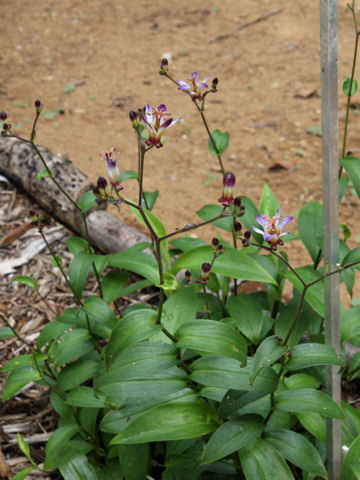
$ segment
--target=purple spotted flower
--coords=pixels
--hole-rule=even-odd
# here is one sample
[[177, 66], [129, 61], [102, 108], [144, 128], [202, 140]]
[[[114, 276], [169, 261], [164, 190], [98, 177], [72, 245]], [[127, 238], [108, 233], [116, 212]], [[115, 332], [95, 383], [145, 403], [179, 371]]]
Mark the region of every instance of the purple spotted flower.
[[190, 76], [189, 83], [178, 79], [177, 83], [179, 86], [179, 90], [186, 91], [191, 95], [194, 100], [202, 100], [201, 89], [208, 88], [208, 84], [206, 83], [210, 76], [205, 77], [201, 83], [199, 77], [199, 72], [193, 72]]
[[272, 248], [276, 250], [277, 245], [283, 245], [282, 236], [289, 234], [289, 232], [283, 232], [284, 227], [291, 221], [295, 218], [291, 216], [280, 217], [280, 209], [278, 209], [275, 214], [273, 218], [263, 215], [258, 215], [256, 218], [257, 222], [263, 227], [263, 231], [262, 231], [256, 227], [252, 227], [252, 231], [253, 230], [259, 233], [263, 236], [264, 240], [270, 244]]
[[120, 173], [117, 164], [117, 157], [118, 151], [114, 146], [108, 151], [104, 151], [99, 154], [104, 159], [105, 159], [109, 177], [111, 185], [118, 191], [122, 190], [123, 188], [119, 183], [119, 177]]
[[155, 108], [148, 104], [147, 103], [145, 110], [145, 114], [142, 114], [142, 117], [149, 130], [149, 139], [145, 142], [147, 146], [155, 145], [157, 149], [163, 146], [161, 142], [161, 137], [167, 127], [168, 128], [176, 123], [181, 119], [180, 117], [175, 119], [169, 118], [165, 118], [171, 115], [167, 110], [166, 106], [162, 104]]

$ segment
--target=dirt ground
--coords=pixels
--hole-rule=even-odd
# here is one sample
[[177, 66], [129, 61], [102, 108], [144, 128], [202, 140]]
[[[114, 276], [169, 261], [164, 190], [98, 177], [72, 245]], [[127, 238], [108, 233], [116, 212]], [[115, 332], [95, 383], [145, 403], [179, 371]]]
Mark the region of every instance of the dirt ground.
[[[120, 170], [137, 169], [136, 143], [127, 113], [149, 103], [155, 105], [165, 103], [174, 117], [181, 116], [183, 121], [166, 132], [166, 146], [148, 153], [145, 169], [145, 191], [161, 190], [154, 212], [161, 218], [168, 231], [197, 220], [196, 211], [206, 203], [217, 203], [221, 190], [221, 178], [216, 157], [208, 153], [206, 133], [197, 112], [188, 97], [158, 73], [160, 60], [166, 54], [170, 60], [170, 73], [177, 79], [186, 80], [193, 71], [219, 78], [218, 94], [208, 96], [206, 114], [211, 130], [218, 128], [231, 134], [230, 146], [224, 156], [225, 169], [237, 175], [237, 194], [247, 195], [258, 203], [264, 181], [268, 183], [279, 200], [284, 215], [296, 213], [307, 201], [321, 200], [321, 138], [307, 134], [307, 128], [320, 125], [320, 14], [318, 0], [291, 2], [284, 0], [234, 0], [188, 1], [160, 0], [156, 2], [141, 0], [105, 1], [95, 0], [33, 1], [24, 8], [22, 0], [15, 0], [2, 9], [2, 36], [4, 42], [0, 57], [0, 110], [6, 110], [20, 135], [29, 135], [34, 112], [33, 101], [39, 97], [44, 105], [44, 113], [37, 130], [37, 140], [54, 152], [67, 152], [73, 162], [93, 180], [107, 173], [98, 153], [115, 145], [120, 151]], [[344, 1], [339, 3], [339, 86], [340, 132], [344, 124], [345, 98], [341, 91], [342, 80], [350, 73], [355, 38], [352, 17]], [[341, 221], [349, 225], [353, 233], [353, 247], [359, 234], [359, 201], [349, 190], [341, 206]], [[358, 110], [352, 109], [348, 148], [356, 155], [360, 148]], [[310, 259], [298, 241], [287, 248], [294, 267], [309, 263]], [[125, 182], [125, 195], [136, 199], [135, 182]], [[132, 215], [124, 209], [120, 217], [126, 222], [141, 229]], [[210, 240], [212, 233], [209, 229], [196, 234]]]

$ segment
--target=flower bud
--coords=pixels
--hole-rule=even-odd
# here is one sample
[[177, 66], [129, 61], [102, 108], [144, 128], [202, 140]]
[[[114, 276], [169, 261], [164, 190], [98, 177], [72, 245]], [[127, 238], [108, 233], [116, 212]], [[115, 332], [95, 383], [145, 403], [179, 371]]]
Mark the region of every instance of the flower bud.
[[166, 74], [168, 71], [168, 60], [165, 58], [163, 58], [161, 62], [160, 70], [160, 74]]
[[246, 240], [250, 240], [251, 236], [251, 231], [245, 231], [244, 236]]
[[235, 208], [240, 208], [240, 207], [242, 203], [241, 197], [239, 196], [238, 196], [234, 199], [233, 203]]
[[105, 190], [107, 187], [107, 182], [105, 178], [100, 176], [97, 181], [97, 186], [99, 190]]
[[214, 247], [218, 247], [219, 243], [219, 242], [218, 238], [214, 237], [212, 240], [212, 246]]
[[39, 99], [36, 99], [34, 103], [36, 109], [38, 114], [40, 114], [43, 108], [43, 105]]
[[225, 253], [225, 249], [223, 245], [221, 244], [220, 243], [217, 249], [218, 253], [218, 255], [224, 254], [222, 253]]
[[236, 238], [240, 238], [241, 233], [242, 229], [242, 224], [240, 222], [236, 221], [235, 221], [233, 225], [233, 228], [235, 235]]
[[222, 202], [223, 206], [229, 206], [233, 201], [233, 191], [235, 186], [236, 180], [235, 176], [232, 172], [228, 172], [224, 175], [223, 180], [223, 191], [222, 196], [219, 200], [219, 202]]
[[206, 284], [210, 277], [209, 275], [211, 268], [211, 264], [209, 263], [203, 263], [201, 267], [200, 281], [202, 284]]
[[0, 112], [0, 120], [5, 121], [7, 118], [7, 113], [5, 111], [1, 111], [3, 112]]
[[217, 90], [218, 81], [218, 78], [216, 77], [212, 80], [211, 89], [215, 91]]
[[133, 110], [132, 109], [129, 113], [129, 115], [133, 128], [136, 129], [139, 127], [140, 123], [140, 122], [139, 118], [138, 113]]

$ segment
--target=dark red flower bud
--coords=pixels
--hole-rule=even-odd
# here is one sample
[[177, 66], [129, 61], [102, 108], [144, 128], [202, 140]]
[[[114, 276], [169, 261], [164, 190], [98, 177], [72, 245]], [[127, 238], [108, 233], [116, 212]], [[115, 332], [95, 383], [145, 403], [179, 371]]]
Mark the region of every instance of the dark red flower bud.
[[209, 273], [211, 269], [211, 264], [209, 263], [203, 263], [201, 267], [202, 272], [205, 273]]
[[138, 119], [138, 115], [135, 111], [131, 110], [129, 113], [129, 115], [131, 122], [133, 122]]
[[0, 112], [0, 118], [3, 122], [4, 121], [7, 119], [7, 113], [5, 111], [1, 111], [3, 112]]
[[216, 90], [217, 88], [218, 83], [218, 79], [216, 76], [212, 81], [211, 88], [212, 90]]
[[160, 70], [160, 74], [162, 74], [167, 73], [168, 69], [168, 60], [165, 58], [163, 58], [161, 62]]
[[241, 232], [242, 228], [242, 224], [239, 222], [235, 221], [233, 225], [234, 232], [237, 233]]
[[107, 186], [107, 182], [105, 178], [100, 176], [97, 181], [97, 187], [101, 190], [105, 190]]
[[191, 271], [187, 270], [185, 272], [185, 276], [186, 278], [190, 278], [192, 276]]
[[214, 237], [212, 240], [212, 245], [213, 247], [217, 247], [219, 245], [219, 241], [218, 238]]
[[245, 231], [244, 236], [246, 240], [249, 240], [251, 237], [251, 231]]
[[239, 196], [235, 198], [233, 202], [233, 203], [236, 208], [240, 208], [242, 202], [241, 197], [239, 197]]
[[219, 200], [219, 202], [222, 202], [223, 206], [229, 206], [233, 201], [233, 191], [235, 186], [236, 180], [235, 176], [232, 172], [228, 172], [224, 175], [223, 180], [223, 191], [222, 196]]
[[93, 194], [96, 196], [100, 195], [100, 191], [98, 187], [96, 185], [93, 189]]
[[218, 253], [219, 255], [224, 253], [225, 251], [225, 249], [223, 245], [221, 244], [219, 244], [217, 249], [218, 251]]

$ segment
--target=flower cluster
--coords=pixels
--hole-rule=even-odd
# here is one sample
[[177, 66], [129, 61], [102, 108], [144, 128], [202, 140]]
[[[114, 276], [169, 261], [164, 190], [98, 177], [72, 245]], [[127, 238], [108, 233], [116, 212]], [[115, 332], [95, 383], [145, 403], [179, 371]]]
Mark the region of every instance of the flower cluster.
[[164, 145], [161, 142], [161, 137], [165, 129], [177, 123], [182, 118], [171, 119], [173, 118], [166, 118], [171, 115], [167, 110], [166, 106], [162, 104], [157, 107], [154, 107], [149, 104], [147, 104], [145, 108], [145, 113], [142, 114], [142, 117], [149, 130], [149, 139], [145, 143], [149, 146], [155, 145], [156, 148], [160, 148]]
[[7, 120], [7, 115], [5, 111], [1, 111], [3, 112], [0, 112], [0, 119], [3, 123], [2, 122], [1, 136], [6, 136], [9, 134], [12, 127], [12, 126]]
[[258, 215], [256, 218], [257, 222], [263, 227], [263, 231], [255, 227], [251, 227], [254, 231], [261, 234], [266, 242], [268, 242], [273, 250], [276, 250], [278, 244], [280, 247], [283, 243], [282, 236], [289, 234], [289, 232], [283, 232], [284, 227], [291, 221], [295, 218], [291, 216], [280, 217], [280, 209], [278, 209], [275, 214], [272, 218], [268, 216], [264, 215]]

